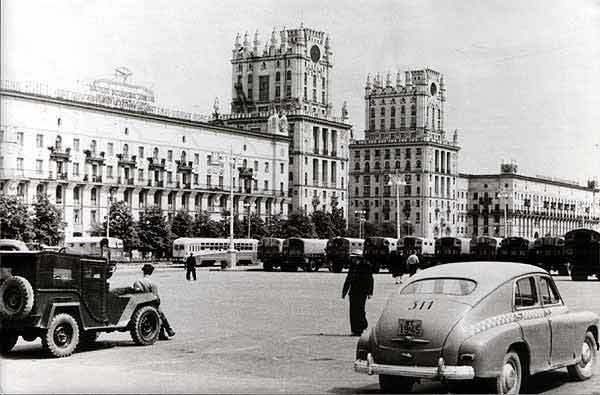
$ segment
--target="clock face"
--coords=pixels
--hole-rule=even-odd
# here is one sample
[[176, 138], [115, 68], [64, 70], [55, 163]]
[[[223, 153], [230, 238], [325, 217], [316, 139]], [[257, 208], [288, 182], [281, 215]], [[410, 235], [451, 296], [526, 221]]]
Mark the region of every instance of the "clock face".
[[312, 61], [316, 63], [320, 60], [321, 54], [319, 47], [317, 45], [313, 45], [310, 50], [310, 54]]
[[434, 96], [436, 95], [437, 91], [437, 87], [435, 83], [431, 83], [430, 90], [431, 95]]

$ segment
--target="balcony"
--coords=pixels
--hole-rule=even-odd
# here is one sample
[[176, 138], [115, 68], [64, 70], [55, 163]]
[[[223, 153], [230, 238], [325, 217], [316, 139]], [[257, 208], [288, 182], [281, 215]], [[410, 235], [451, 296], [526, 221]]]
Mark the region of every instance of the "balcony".
[[53, 173], [51, 170], [49, 173], [49, 178], [51, 179], [66, 180], [68, 179], [68, 175], [66, 172], [58, 173], [56, 174], [56, 178], [55, 178]]
[[89, 150], [84, 150], [85, 158], [86, 163], [95, 163], [99, 165], [103, 165], [105, 160], [105, 154], [104, 152], [100, 152], [99, 156], [95, 151]]
[[91, 178], [92, 182], [97, 183], [102, 183], [102, 176], [94, 175], [93, 174]]
[[134, 185], [134, 178], [130, 178], [128, 179], [127, 180], [127, 185]]
[[62, 147], [53, 146], [47, 147], [50, 151], [50, 158], [51, 160], [62, 161], [70, 161], [70, 156], [71, 148], [67, 148], [63, 150]]
[[331, 156], [333, 157], [337, 157], [337, 151], [333, 150], [331, 152]]
[[124, 167], [136, 168], [137, 166], [137, 159], [136, 155], [128, 156], [130, 155], [124, 154], [117, 154], [118, 161], [118, 165]]
[[253, 170], [252, 168], [240, 167], [238, 169], [239, 173], [239, 177], [242, 179], [252, 179], [253, 177]]
[[191, 161], [186, 161], [188, 162], [178, 160], [177, 162], [176, 160], [177, 167], [177, 171], [182, 172], [192, 173], [193, 162]]
[[148, 157], [147, 159], [149, 163], [148, 167], [149, 167], [150, 170], [165, 170], [166, 164], [166, 160], [164, 159], [160, 159], [152, 157]]

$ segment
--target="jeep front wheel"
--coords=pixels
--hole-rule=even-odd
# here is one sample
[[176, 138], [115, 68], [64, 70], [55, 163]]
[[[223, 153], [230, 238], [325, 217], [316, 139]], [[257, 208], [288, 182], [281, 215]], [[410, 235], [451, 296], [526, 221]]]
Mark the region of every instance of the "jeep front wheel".
[[34, 292], [32, 287], [28, 280], [20, 276], [11, 276], [0, 285], [0, 316], [10, 319], [22, 318], [26, 316], [31, 312], [34, 302]]
[[51, 319], [46, 332], [42, 338], [42, 345], [50, 354], [56, 357], [65, 357], [71, 355], [75, 350], [79, 342], [79, 335], [80, 335], [78, 323], [70, 314], [63, 313], [55, 316]]
[[131, 322], [130, 334], [134, 342], [139, 345], [153, 345], [157, 340], [160, 332], [161, 324], [161, 320], [157, 309], [152, 306], [144, 306], [136, 311], [132, 317]]
[[11, 351], [17, 343], [19, 335], [17, 333], [5, 331], [1, 331], [0, 333], [1, 337], [0, 342], [0, 350], [2, 355], [3, 355]]

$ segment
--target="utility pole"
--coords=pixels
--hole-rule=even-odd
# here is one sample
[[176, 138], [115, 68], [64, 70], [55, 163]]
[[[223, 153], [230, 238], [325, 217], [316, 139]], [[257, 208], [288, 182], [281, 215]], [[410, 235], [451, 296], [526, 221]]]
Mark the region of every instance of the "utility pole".
[[236, 252], [234, 242], [234, 188], [233, 177], [235, 166], [235, 159], [232, 154], [232, 150], [230, 147], [230, 156], [229, 160], [230, 164], [230, 243], [229, 248], [230, 268], [233, 269], [236, 267], [237, 261]]

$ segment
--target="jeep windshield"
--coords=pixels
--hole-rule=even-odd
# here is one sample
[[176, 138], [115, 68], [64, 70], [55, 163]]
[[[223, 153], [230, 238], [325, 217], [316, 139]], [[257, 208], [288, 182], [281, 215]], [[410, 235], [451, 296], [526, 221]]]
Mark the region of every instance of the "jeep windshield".
[[474, 291], [477, 285], [476, 281], [459, 278], [431, 278], [429, 279], [418, 280], [409, 284], [400, 291], [400, 294], [439, 294], [453, 296], [464, 296], [468, 295]]

